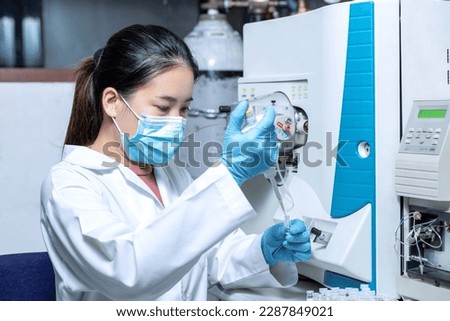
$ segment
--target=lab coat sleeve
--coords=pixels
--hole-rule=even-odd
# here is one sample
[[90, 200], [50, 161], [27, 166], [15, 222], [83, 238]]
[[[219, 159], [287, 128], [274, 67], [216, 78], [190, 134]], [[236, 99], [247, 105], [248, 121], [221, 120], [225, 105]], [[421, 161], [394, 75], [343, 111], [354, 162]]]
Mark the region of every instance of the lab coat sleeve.
[[[114, 300], [156, 299], [169, 290], [191, 269], [201, 256], [246, 221], [256, 215], [244, 196], [225, 167], [221, 165], [207, 171], [195, 181], [155, 220], [143, 223], [137, 228], [133, 228], [111, 212], [101, 197], [101, 191], [97, 190], [86, 175], [68, 166], [55, 169], [50, 177], [44, 182], [41, 195], [43, 232], [56, 272], [68, 283], [68, 287], [82, 291], [98, 291], [108, 298]], [[69, 269], [77, 276], [70, 278], [64, 273]]]
[[237, 229], [212, 249], [209, 254], [210, 270], [210, 283], [213, 285], [220, 284], [222, 288], [227, 289], [266, 287], [284, 288], [295, 285], [298, 279], [298, 273], [295, 264], [281, 262], [270, 268], [264, 259], [261, 248], [261, 235], [246, 235], [242, 230]]

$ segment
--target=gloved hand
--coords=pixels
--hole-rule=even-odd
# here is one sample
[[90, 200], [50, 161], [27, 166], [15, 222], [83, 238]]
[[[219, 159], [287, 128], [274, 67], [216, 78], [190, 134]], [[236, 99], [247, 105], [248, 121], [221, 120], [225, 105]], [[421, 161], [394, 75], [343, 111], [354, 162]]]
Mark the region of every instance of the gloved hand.
[[242, 126], [248, 106], [248, 101], [242, 101], [236, 106], [235, 110], [231, 113], [228, 125], [224, 135], [224, 140], [222, 152], [220, 160], [228, 169], [235, 180], [239, 185], [243, 184], [245, 181], [263, 172], [272, 166], [277, 159], [278, 154], [277, 139], [274, 126], [275, 112], [272, 106], [267, 107], [264, 116], [258, 124], [253, 128], [244, 133], [241, 132]]
[[271, 266], [280, 261], [297, 263], [305, 261], [311, 258], [310, 234], [303, 221], [297, 219], [291, 220], [291, 225], [288, 233], [286, 234], [285, 228], [283, 223], [275, 224], [264, 231], [261, 241], [261, 246], [264, 257], [267, 263]]

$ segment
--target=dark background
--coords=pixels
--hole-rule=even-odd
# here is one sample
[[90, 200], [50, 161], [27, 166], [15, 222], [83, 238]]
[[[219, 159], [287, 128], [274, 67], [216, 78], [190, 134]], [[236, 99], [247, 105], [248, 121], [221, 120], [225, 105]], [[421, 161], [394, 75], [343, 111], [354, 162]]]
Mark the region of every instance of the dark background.
[[[35, 67], [58, 68], [75, 68], [81, 59], [92, 54], [98, 49], [104, 46], [105, 42], [114, 32], [128, 25], [136, 23], [143, 24], [156, 24], [166, 27], [182, 37], [186, 36], [196, 24], [200, 14], [207, 11], [201, 7], [208, 0], [0, 0], [0, 67]], [[243, 25], [253, 19], [246, 8], [219, 9], [227, 15], [228, 19], [233, 28], [242, 34]], [[305, 0], [306, 8], [314, 9], [327, 4], [321, 0]], [[279, 8], [280, 16], [291, 14], [285, 9]], [[29, 23], [26, 27], [24, 23], [26, 19]], [[12, 20], [15, 26], [10, 26]], [[8, 59], [4, 58], [9, 54]]]

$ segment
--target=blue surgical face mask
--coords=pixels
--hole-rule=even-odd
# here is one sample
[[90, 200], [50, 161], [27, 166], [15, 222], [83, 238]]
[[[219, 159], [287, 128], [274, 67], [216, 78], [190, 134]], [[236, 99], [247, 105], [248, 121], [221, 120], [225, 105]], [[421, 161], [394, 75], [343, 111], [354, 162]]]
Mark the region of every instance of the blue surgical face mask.
[[165, 166], [173, 159], [184, 139], [184, 132], [186, 124], [186, 118], [175, 116], [161, 116], [137, 115], [125, 99], [121, 97], [126, 105], [138, 119], [138, 125], [136, 134], [132, 137], [122, 132], [114, 118], [112, 118], [120, 134], [123, 147], [125, 153], [130, 160], [141, 164], [145, 163], [154, 166]]

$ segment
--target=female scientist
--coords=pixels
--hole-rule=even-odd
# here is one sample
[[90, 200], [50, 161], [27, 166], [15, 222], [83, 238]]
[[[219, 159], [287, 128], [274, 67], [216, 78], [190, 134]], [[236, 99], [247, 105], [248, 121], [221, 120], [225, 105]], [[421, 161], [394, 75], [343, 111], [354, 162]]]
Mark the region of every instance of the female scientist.
[[301, 220], [294, 220], [287, 235], [282, 224], [273, 225], [261, 235], [245, 235], [238, 226], [256, 215], [238, 185], [269, 168], [276, 158], [277, 152], [273, 123], [274, 111], [270, 108], [258, 126], [243, 134], [240, 130], [248, 103], [240, 103], [230, 117], [220, 160], [193, 182], [186, 170], [175, 165], [172, 159], [184, 137], [184, 129], [194, 82], [198, 74], [198, 67], [185, 43], [163, 27], [132, 25], [111, 36], [105, 47], [83, 63], [78, 70], [72, 111], [66, 136], [62, 162], [53, 167], [43, 183], [41, 194], [43, 236], [55, 270], [57, 299], [62, 300], [206, 300], [209, 287], [220, 284], [224, 289], [258, 287], [286, 287], [297, 283], [297, 272], [294, 262], [306, 261], [310, 256], [309, 233]]

